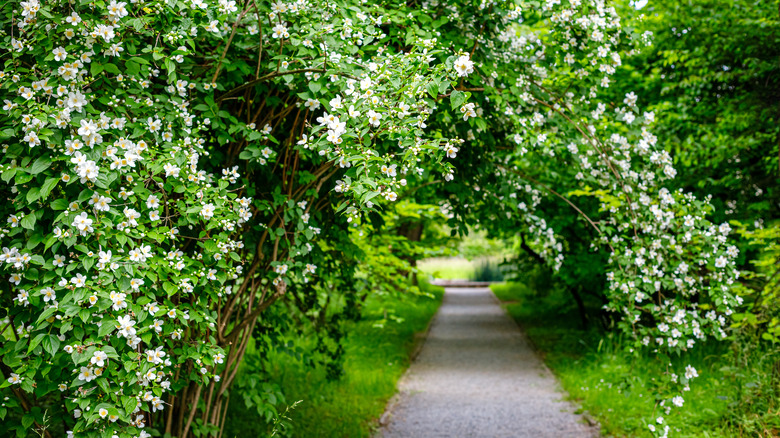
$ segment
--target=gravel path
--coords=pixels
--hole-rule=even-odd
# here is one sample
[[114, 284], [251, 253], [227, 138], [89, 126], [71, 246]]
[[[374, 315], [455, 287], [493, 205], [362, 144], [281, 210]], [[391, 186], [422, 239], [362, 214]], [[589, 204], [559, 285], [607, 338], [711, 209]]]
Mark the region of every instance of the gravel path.
[[418, 356], [399, 383], [400, 394], [391, 402], [388, 411], [383, 418], [387, 424], [377, 435], [384, 438], [441, 437], [593, 437], [598, 435], [596, 429], [585, 425], [569, 403], [562, 401], [563, 394], [556, 390], [557, 382], [533, 351], [518, 327], [499, 305], [489, 288], [447, 287], [442, 306], [435, 317], [427, 338]]

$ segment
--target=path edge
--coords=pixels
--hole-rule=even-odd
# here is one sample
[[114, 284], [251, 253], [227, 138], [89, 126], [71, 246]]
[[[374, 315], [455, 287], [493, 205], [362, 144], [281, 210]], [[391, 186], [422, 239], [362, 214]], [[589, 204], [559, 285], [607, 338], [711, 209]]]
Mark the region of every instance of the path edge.
[[[522, 338], [530, 347], [535, 356], [538, 358], [545, 372], [549, 374], [555, 381], [557, 385], [557, 392], [564, 397], [561, 401], [571, 406], [574, 410], [572, 413], [580, 416], [583, 423], [593, 431], [593, 437], [601, 437], [601, 425], [589, 412], [576, 403], [571, 400], [571, 395], [563, 388], [559, 378], [549, 367], [544, 360], [542, 354], [542, 350], [528, 337], [524, 328], [508, 311], [489, 285], [485, 286], [490, 292], [492, 298], [511, 321], [517, 326]], [[576, 414], [578, 409], [583, 409], [582, 413]], [[502, 282], [495, 282], [496, 285]]]
[[[425, 329], [415, 334], [411, 353], [409, 356], [409, 364], [403, 374], [396, 383], [396, 392], [386, 403], [384, 412], [377, 420], [377, 429], [373, 431], [372, 436], [379, 438], [382, 436], [380, 432], [388, 425], [393, 414], [394, 409], [400, 401], [401, 393], [399, 389], [403, 380], [407, 378], [409, 368], [419, 355], [427, 339], [434, 321], [436, 318], [443, 303], [443, 296], [439, 307], [434, 314], [429, 320]], [[444, 288], [446, 294], [446, 288], [449, 286], [437, 285]]]

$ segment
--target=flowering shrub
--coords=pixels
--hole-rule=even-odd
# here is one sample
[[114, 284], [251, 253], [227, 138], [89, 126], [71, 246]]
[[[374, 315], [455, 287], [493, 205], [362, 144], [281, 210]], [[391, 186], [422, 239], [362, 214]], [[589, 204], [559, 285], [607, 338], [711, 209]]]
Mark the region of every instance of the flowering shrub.
[[[418, 6], [359, 3], [344, 6], [322, 0], [285, 2], [173, 0], [70, 2], [29, 0], [2, 4], [4, 63], [0, 81], [5, 96], [0, 120], [6, 225], [2, 231], [3, 267], [9, 278], [1, 306], [8, 314], [2, 328], [3, 388], [14, 396], [0, 410], [22, 437], [30, 426], [45, 435], [144, 437], [155, 433], [186, 436], [218, 433], [224, 421], [230, 388], [259, 316], [286, 293], [345, 274], [335, 266], [351, 257], [348, 231], [410, 189], [444, 204], [455, 226], [471, 214], [485, 214], [495, 227], [528, 229], [540, 254], [556, 267], [563, 261], [565, 236], [556, 235], [537, 208], [543, 195], [561, 196], [555, 187], [576, 187], [600, 199], [603, 219], [585, 218], [599, 236], [595, 244], [611, 253], [609, 309], [620, 313], [637, 343], [667, 354], [684, 352], [706, 336], [722, 336], [725, 320], [739, 299], [730, 293], [735, 250], [727, 244], [728, 225], [715, 226], [706, 221], [707, 202], [663, 187], [677, 173], [649, 130], [654, 114], [641, 112], [632, 93], [609, 109], [598, 99], [623, 55], [639, 40], [621, 29], [615, 10], [596, 0], [458, 3], [431, 1]], [[672, 376], [663, 396], [679, 406], [680, 391], [697, 372], [687, 369], [684, 380]]]
[[[7, 183], [2, 261], [12, 287], [3, 306], [8, 309], [2, 353], [7, 383], [17, 397], [5, 405], [28, 412], [21, 418], [20, 434], [32, 424], [44, 431], [48, 424], [30, 399], [59, 398], [62, 404], [48, 415], [67, 415], [69, 432], [101, 431], [122, 436], [150, 436], [143, 430], [152, 421], [151, 414], [166, 415], [176, 403], [172, 395], [191, 382], [204, 385], [218, 383], [225, 353], [216, 340], [217, 307], [231, 296], [231, 283], [243, 273], [238, 254], [244, 246], [236, 233], [250, 217], [252, 200], [229, 189], [232, 173], [221, 178], [202, 169], [209, 120], [193, 114], [189, 100], [198, 88], [176, 72], [189, 52], [179, 34], [162, 26], [169, 15], [192, 36], [213, 24], [208, 15], [215, 14], [224, 22], [230, 9], [225, 5], [208, 13], [193, 8], [177, 14], [178, 5], [150, 4], [137, 10], [122, 1], [74, 9], [67, 3], [30, 1], [3, 5], [5, 40], [11, 50], [5, 60], [2, 85], [8, 99], [4, 100], [2, 178]], [[150, 46], [161, 32], [166, 32], [167, 48]]]

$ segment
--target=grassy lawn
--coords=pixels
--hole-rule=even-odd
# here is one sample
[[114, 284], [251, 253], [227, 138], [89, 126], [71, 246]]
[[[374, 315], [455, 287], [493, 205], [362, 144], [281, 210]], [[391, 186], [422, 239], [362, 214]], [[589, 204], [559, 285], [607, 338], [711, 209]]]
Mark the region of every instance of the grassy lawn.
[[[287, 413], [291, 424], [282, 435], [298, 437], [371, 437], [388, 400], [395, 394], [397, 381], [408, 367], [410, 356], [441, 302], [443, 288], [420, 284], [421, 289], [433, 294], [433, 298], [411, 296], [402, 300], [372, 296], [367, 299], [364, 319], [349, 326], [345, 340], [345, 373], [340, 380], [328, 381], [324, 367], [312, 369], [289, 355], [282, 353], [273, 354], [270, 359], [270, 381], [278, 384], [288, 404], [302, 400], [298, 406]], [[240, 401], [231, 408], [224, 436], [245, 438], [262, 436], [267, 426], [265, 421], [247, 410]], [[383, 328], [375, 327], [377, 323], [383, 320], [385, 308], [401, 318], [401, 322], [386, 322]]]
[[726, 366], [721, 356], [727, 344], [701, 346], [680, 364], [692, 364], [701, 376], [692, 382], [691, 391], [684, 394], [685, 402], [684, 407], [667, 416], [655, 404], [650, 392], [656, 376], [663, 374], [667, 364], [647, 355], [633, 356], [622, 349], [620, 338], [592, 329], [585, 331], [581, 329], [579, 316], [572, 304], [561, 307], [561, 303], [570, 303], [571, 299], [564, 295], [557, 296], [555, 291], [543, 297], [521, 284], [503, 283], [491, 286], [494, 292], [514, 319], [522, 326], [531, 340], [570, 396], [601, 423], [603, 435], [625, 437], [650, 436], [645, 422], [662, 415], [671, 428], [671, 436], [684, 437], [774, 436], [771, 431], [762, 434], [760, 430], [740, 430], [728, 426], [724, 419], [728, 406], [737, 390], [733, 377], [734, 370]]
[[419, 261], [417, 266], [420, 272], [425, 276], [439, 279], [456, 280], [495, 281], [502, 279], [498, 265], [501, 261], [503, 257], [497, 256], [491, 257], [477, 257], [471, 260], [461, 257], [431, 258]]
[[444, 279], [468, 279], [472, 277], [475, 269], [473, 262], [464, 258], [456, 257], [448, 258], [430, 258], [418, 262], [417, 266], [421, 273], [428, 275], [435, 278]]

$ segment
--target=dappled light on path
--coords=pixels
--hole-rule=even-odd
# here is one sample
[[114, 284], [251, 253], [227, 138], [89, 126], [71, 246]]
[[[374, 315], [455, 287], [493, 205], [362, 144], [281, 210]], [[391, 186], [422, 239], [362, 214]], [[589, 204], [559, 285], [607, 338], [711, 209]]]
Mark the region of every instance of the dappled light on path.
[[419, 355], [399, 384], [400, 394], [389, 406], [385, 419], [387, 423], [379, 435], [386, 438], [401, 437], [588, 437], [597, 435], [597, 431], [583, 423], [581, 417], [573, 413], [575, 407], [562, 400], [563, 394], [557, 391], [557, 382], [535, 354], [517, 326], [501, 308], [488, 287], [447, 287], [443, 302]]

